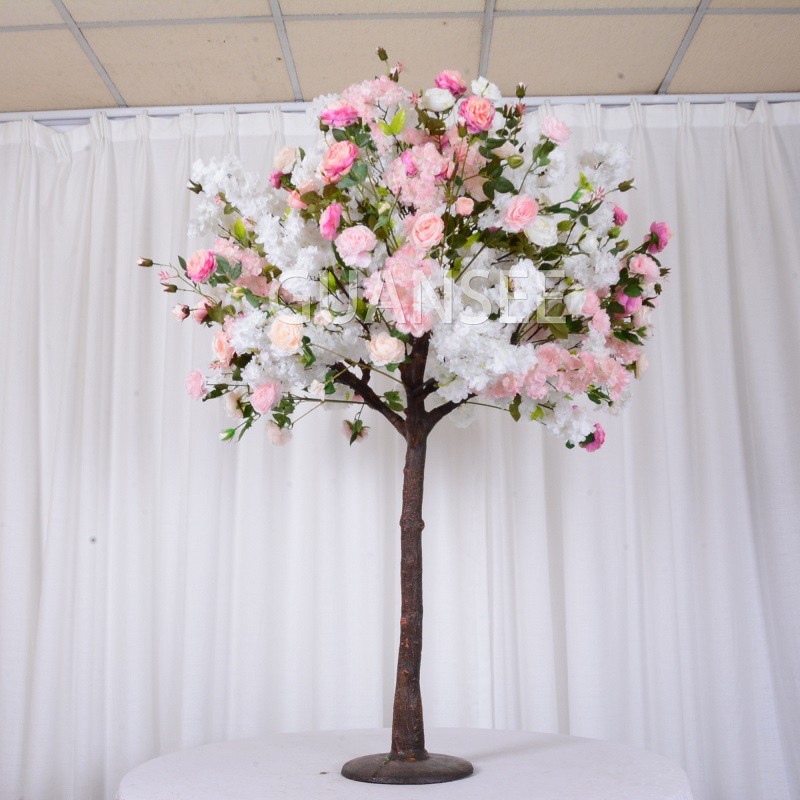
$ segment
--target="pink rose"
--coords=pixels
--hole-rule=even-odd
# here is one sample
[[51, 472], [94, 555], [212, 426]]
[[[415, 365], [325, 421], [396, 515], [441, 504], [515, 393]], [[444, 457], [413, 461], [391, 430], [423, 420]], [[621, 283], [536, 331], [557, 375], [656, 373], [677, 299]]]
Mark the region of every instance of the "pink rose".
[[366, 226], [358, 225], [346, 229], [336, 238], [334, 243], [341, 258], [347, 266], [365, 268], [369, 266], [371, 259], [370, 254], [377, 244], [377, 239], [374, 233]]
[[305, 209], [309, 206], [301, 200], [300, 193], [296, 190], [292, 190], [289, 194], [288, 201], [287, 199], [288, 204], [292, 209], [299, 210]]
[[212, 344], [213, 351], [217, 361], [225, 365], [228, 365], [235, 352], [233, 347], [229, 343], [226, 333], [222, 330], [218, 330], [213, 339]]
[[176, 320], [181, 321], [185, 320], [189, 316], [190, 310], [187, 305], [180, 304], [176, 304], [173, 308], [171, 313]]
[[606, 311], [600, 309], [594, 314], [590, 323], [590, 328], [603, 336], [607, 336], [610, 332], [610, 319]]
[[534, 199], [526, 194], [519, 194], [512, 199], [503, 212], [500, 218], [500, 224], [502, 228], [511, 233], [517, 233], [528, 227], [534, 220], [538, 213], [538, 205]]
[[654, 283], [660, 276], [660, 271], [655, 261], [648, 256], [641, 254], [636, 254], [630, 258], [628, 264], [629, 272], [642, 275], [646, 283]]
[[614, 224], [619, 227], [623, 226], [628, 219], [628, 214], [619, 206], [615, 204], [614, 207]]
[[460, 73], [455, 70], [442, 70], [435, 80], [436, 88], [445, 89], [452, 93], [455, 97], [459, 97], [467, 91], [467, 86]]
[[422, 250], [428, 250], [435, 246], [442, 240], [444, 229], [444, 222], [441, 217], [434, 213], [427, 213], [419, 216], [414, 223], [410, 238], [413, 244]]
[[587, 439], [591, 438], [591, 440], [581, 444], [580, 446], [588, 452], [593, 452], [598, 450], [604, 443], [606, 436], [604, 429], [599, 423], [595, 424], [594, 432], [587, 437]]
[[190, 259], [187, 265], [187, 274], [190, 279], [198, 284], [207, 281], [210, 276], [216, 271], [217, 267], [216, 259], [212, 250], [198, 250]]
[[344, 128], [352, 124], [358, 120], [359, 116], [356, 110], [346, 103], [341, 101], [337, 101], [332, 103], [324, 109], [320, 116], [320, 121], [327, 126], [332, 127]]
[[584, 303], [582, 309], [582, 314], [588, 317], [593, 317], [600, 309], [600, 303], [597, 294], [593, 291], [587, 289]]
[[467, 197], [460, 197], [456, 200], [455, 207], [455, 213], [460, 216], [467, 216], [471, 214], [474, 208], [474, 200]]
[[324, 155], [321, 163], [320, 170], [323, 177], [327, 183], [335, 183], [341, 178], [348, 174], [359, 154], [358, 148], [351, 141], [343, 141], [341, 142], [336, 142]]
[[273, 171], [270, 176], [270, 183], [274, 189], [280, 189], [282, 185], [281, 180], [282, 182], [283, 174], [279, 171]]
[[186, 390], [190, 397], [196, 400], [201, 399], [207, 392], [205, 381], [202, 371], [198, 370], [195, 370], [188, 375], [185, 385]]
[[281, 395], [281, 387], [279, 383], [272, 381], [257, 387], [251, 396], [250, 403], [255, 411], [260, 414], [266, 414], [279, 402]]
[[659, 253], [665, 248], [672, 236], [672, 232], [666, 222], [653, 222], [650, 227], [651, 234], [646, 239], [649, 243], [647, 249], [649, 253]]
[[541, 128], [543, 134], [552, 141], [558, 144], [562, 144], [568, 140], [571, 132], [567, 125], [557, 118], [553, 116], [548, 116], [542, 121]]
[[201, 298], [195, 305], [191, 312], [192, 319], [199, 324], [205, 321], [208, 316], [208, 308], [214, 305], [213, 303], [205, 298]]
[[491, 127], [495, 114], [495, 108], [491, 100], [476, 95], [472, 95], [462, 104], [459, 110], [459, 114], [466, 124], [467, 130], [471, 133], [477, 133], [483, 131], [488, 131]]
[[624, 313], [617, 316], [630, 316], [641, 307], [643, 301], [641, 296], [631, 297], [625, 294], [623, 290], [620, 290], [615, 293], [614, 298], [615, 301], [624, 308]]
[[290, 441], [292, 437], [292, 433], [290, 429], [286, 428], [281, 428], [272, 420], [267, 421], [266, 430], [269, 441], [273, 445], [280, 446], [284, 445]]
[[320, 218], [320, 229], [323, 237], [332, 241], [335, 237], [340, 224], [342, 212], [342, 205], [339, 203], [333, 203], [324, 210]]

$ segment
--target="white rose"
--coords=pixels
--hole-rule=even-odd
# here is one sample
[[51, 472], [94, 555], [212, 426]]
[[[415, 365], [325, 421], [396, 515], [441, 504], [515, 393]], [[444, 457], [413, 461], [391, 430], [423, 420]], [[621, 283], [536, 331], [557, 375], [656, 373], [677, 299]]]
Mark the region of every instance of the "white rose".
[[325, 384], [324, 384], [318, 380], [314, 380], [308, 387], [308, 393], [316, 399], [321, 400], [325, 400]]
[[328, 308], [320, 308], [315, 313], [313, 319], [314, 324], [323, 327], [329, 326], [333, 321], [333, 314]]
[[495, 84], [491, 83], [484, 77], [480, 77], [477, 79], [472, 81], [471, 86], [473, 94], [487, 98], [495, 102], [498, 102], [502, 100], [502, 94], [499, 89]]
[[367, 346], [371, 360], [376, 366], [381, 366], [393, 363], [399, 363], [403, 361], [405, 357], [405, 346], [403, 342], [385, 331], [381, 331], [373, 338], [368, 342]]
[[525, 233], [532, 243], [541, 247], [548, 247], [553, 246], [558, 243], [558, 236], [557, 223], [553, 218], [539, 214], [531, 225], [525, 229]]
[[650, 323], [652, 310], [650, 307], [642, 305], [634, 313], [632, 318], [634, 327], [638, 328], [643, 327], [647, 327]]
[[588, 254], [595, 252], [599, 249], [599, 241], [597, 235], [591, 230], [587, 230], [579, 245], [580, 250]]
[[224, 403], [226, 412], [229, 417], [233, 419], [241, 419], [243, 416], [242, 410], [238, 407], [238, 402], [243, 393], [242, 389], [237, 391], [229, 392], [224, 396]]
[[568, 314], [574, 317], [582, 314], [582, 310], [586, 299], [586, 290], [582, 288], [568, 292], [564, 297], [565, 306]]
[[268, 438], [271, 444], [279, 446], [288, 443], [292, 436], [292, 432], [286, 428], [280, 428], [273, 420], [269, 420], [266, 426], [266, 430]]
[[286, 353], [296, 353], [301, 349], [303, 330], [299, 319], [294, 319], [288, 320], [277, 316], [270, 327], [269, 336], [270, 340], [277, 349]]
[[447, 110], [454, 105], [455, 99], [451, 92], [445, 89], [435, 88], [430, 88], [425, 91], [420, 101], [421, 104], [425, 109], [436, 112], [442, 112]]
[[281, 149], [275, 157], [273, 164], [273, 169], [278, 172], [285, 174], [291, 173], [297, 159], [298, 152], [296, 148], [288, 146]]

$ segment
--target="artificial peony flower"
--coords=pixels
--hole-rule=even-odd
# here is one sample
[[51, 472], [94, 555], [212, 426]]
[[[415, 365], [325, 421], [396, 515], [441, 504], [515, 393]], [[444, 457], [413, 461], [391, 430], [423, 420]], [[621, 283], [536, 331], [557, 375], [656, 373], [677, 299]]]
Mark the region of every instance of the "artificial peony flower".
[[292, 437], [292, 431], [287, 428], [281, 428], [272, 420], [268, 420], [266, 427], [266, 433], [271, 444], [277, 446], [281, 446], [288, 443]]
[[593, 452], [599, 449], [604, 443], [606, 436], [604, 429], [598, 422], [594, 427], [594, 431], [587, 437], [587, 441], [583, 442], [580, 446], [588, 452]]
[[323, 178], [327, 183], [334, 183], [349, 173], [359, 154], [358, 148], [352, 142], [345, 140], [332, 145], [324, 155], [320, 165], [320, 171]]
[[299, 318], [286, 319], [279, 315], [275, 318], [269, 330], [269, 338], [273, 345], [280, 351], [287, 354], [297, 353], [302, 348], [303, 328]]
[[217, 270], [217, 264], [215, 254], [210, 250], [198, 250], [190, 259], [187, 264], [187, 275], [194, 283], [204, 283]]
[[427, 110], [435, 112], [443, 112], [451, 108], [455, 103], [455, 98], [451, 92], [444, 88], [430, 88], [425, 91], [420, 100], [420, 105]]
[[628, 214], [619, 206], [615, 204], [614, 207], [614, 224], [619, 227], [623, 226], [628, 219]]
[[320, 121], [324, 124], [336, 128], [344, 128], [354, 123], [358, 120], [359, 116], [356, 110], [346, 103], [341, 101], [336, 101], [325, 108], [320, 115]]
[[558, 233], [557, 222], [551, 217], [541, 215], [537, 215], [532, 224], [525, 229], [525, 234], [532, 243], [540, 247], [550, 247], [558, 244]]
[[526, 194], [520, 194], [513, 197], [500, 216], [500, 224], [503, 229], [511, 233], [517, 233], [529, 227], [535, 219], [538, 213], [538, 205], [532, 197]]
[[190, 310], [188, 306], [183, 304], [176, 304], [173, 308], [171, 313], [173, 317], [179, 321], [183, 321], [189, 316]]
[[484, 131], [488, 131], [491, 127], [496, 111], [493, 103], [489, 98], [472, 95], [465, 101], [461, 105], [459, 109], [459, 115], [466, 125], [467, 129], [470, 133], [478, 133]]
[[628, 268], [631, 273], [642, 275], [646, 283], [654, 283], [660, 276], [660, 270], [654, 260], [648, 256], [641, 254], [636, 254], [629, 259]]
[[250, 399], [250, 403], [255, 411], [260, 414], [266, 414], [276, 406], [280, 399], [281, 395], [281, 385], [274, 381], [271, 381], [260, 385], [252, 392]]
[[192, 399], [198, 400], [203, 398], [207, 392], [204, 376], [201, 370], [193, 370], [188, 376], [185, 383], [186, 391]]
[[208, 316], [208, 309], [214, 305], [213, 302], [205, 298], [200, 298], [191, 311], [191, 315], [194, 321], [199, 324], [205, 321]]
[[571, 133], [569, 127], [559, 119], [553, 116], [548, 116], [542, 121], [541, 128], [542, 134], [557, 144], [564, 144], [569, 138]]
[[442, 70], [435, 80], [435, 85], [440, 89], [444, 89], [448, 91], [457, 98], [466, 93], [468, 88], [459, 71], [454, 70]]
[[474, 208], [474, 200], [467, 197], [460, 197], [456, 200], [455, 207], [455, 213], [460, 216], [469, 216], [472, 212]]
[[402, 362], [405, 358], [405, 346], [403, 342], [385, 331], [381, 331], [369, 341], [367, 346], [370, 356], [370, 360], [377, 366], [383, 366], [389, 364]]
[[427, 213], [419, 216], [416, 220], [411, 231], [410, 239], [414, 245], [422, 250], [426, 251], [437, 245], [442, 240], [444, 229], [444, 222], [440, 216], [434, 213]]
[[368, 267], [371, 261], [371, 252], [377, 244], [377, 239], [374, 233], [367, 227], [363, 225], [357, 225], [344, 230], [334, 241], [337, 251], [345, 264], [349, 266], [364, 268]]
[[291, 173], [297, 161], [298, 155], [298, 151], [296, 147], [286, 146], [281, 149], [276, 155], [273, 162], [273, 170], [278, 173], [283, 174], [287, 174]]
[[661, 252], [666, 246], [673, 235], [669, 226], [664, 222], [653, 222], [650, 227], [650, 235], [644, 240], [650, 242], [647, 248], [648, 252], [653, 254]]
[[342, 205], [339, 203], [333, 203], [324, 210], [320, 218], [320, 230], [323, 237], [329, 240], [333, 240], [336, 236], [340, 224], [342, 213]]

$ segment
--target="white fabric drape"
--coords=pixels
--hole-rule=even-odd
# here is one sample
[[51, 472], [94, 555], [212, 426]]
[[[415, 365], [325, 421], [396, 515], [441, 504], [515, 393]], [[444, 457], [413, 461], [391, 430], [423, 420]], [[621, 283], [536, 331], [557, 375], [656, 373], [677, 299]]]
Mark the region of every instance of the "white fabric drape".
[[[27, 122], [0, 125], [0, 210], [4, 296], [0, 335], [0, 800], [108, 800], [125, 771], [155, 755], [203, 743], [285, 730], [379, 727], [390, 723], [398, 618], [398, 534], [401, 440], [374, 415], [369, 440], [350, 449], [340, 431], [338, 413], [319, 411], [300, 424], [289, 447], [272, 449], [258, 429], [236, 446], [217, 441], [226, 418], [220, 405], [192, 403], [183, 391], [184, 376], [210, 359], [210, 336], [191, 322], [175, 323], [154, 274], [134, 266], [139, 254], [167, 261], [192, 250], [185, 233], [192, 197], [184, 188], [192, 160], [234, 152], [263, 175], [284, 139], [311, 141], [303, 118], [275, 113], [109, 121], [98, 115], [89, 126], [61, 133]], [[426, 614], [423, 690], [428, 725], [518, 728], [609, 739], [646, 747], [675, 759], [688, 770], [697, 800], [789, 800], [800, 797], [800, 427], [797, 416], [800, 285], [796, 225], [800, 196], [800, 104], [759, 105], [752, 111], [729, 105], [566, 107], [557, 111], [573, 129], [574, 152], [600, 138], [625, 142], [634, 150], [638, 191], [622, 196], [634, 232], [665, 218], [677, 232], [664, 257], [675, 268], [656, 321], [650, 368], [624, 417], [608, 421], [609, 440], [599, 453], [569, 452], [535, 428], [486, 409], [466, 432], [444, 423], [430, 442], [425, 506]]]

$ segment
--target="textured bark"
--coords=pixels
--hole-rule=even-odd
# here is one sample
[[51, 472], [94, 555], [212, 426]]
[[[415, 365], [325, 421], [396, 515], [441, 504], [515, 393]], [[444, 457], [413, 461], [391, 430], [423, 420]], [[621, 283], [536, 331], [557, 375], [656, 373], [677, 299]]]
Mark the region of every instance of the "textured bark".
[[424, 526], [422, 513], [424, 473], [427, 435], [422, 426], [407, 424], [407, 447], [404, 473], [401, 521], [401, 605], [400, 638], [393, 717], [391, 758], [406, 760], [421, 760], [426, 758], [422, 702], [420, 687], [423, 609], [422, 584], [422, 533]]

